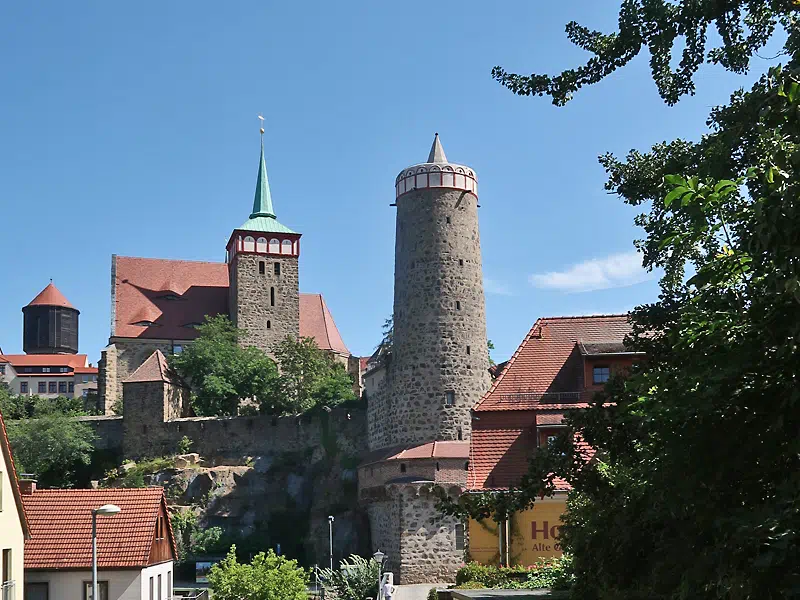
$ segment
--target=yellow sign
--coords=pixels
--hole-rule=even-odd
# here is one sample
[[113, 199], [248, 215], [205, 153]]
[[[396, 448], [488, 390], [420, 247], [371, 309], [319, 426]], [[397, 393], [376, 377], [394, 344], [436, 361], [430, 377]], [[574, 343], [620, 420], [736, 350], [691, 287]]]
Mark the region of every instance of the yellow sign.
[[[529, 565], [541, 558], [561, 557], [562, 552], [558, 539], [558, 530], [562, 522], [560, 517], [566, 510], [565, 498], [537, 501], [533, 508], [514, 515], [509, 525], [510, 540], [509, 547], [510, 563], [517, 565]], [[500, 555], [499, 527], [493, 520], [487, 519], [481, 522], [469, 520], [469, 547], [471, 559], [484, 564], [498, 564]]]

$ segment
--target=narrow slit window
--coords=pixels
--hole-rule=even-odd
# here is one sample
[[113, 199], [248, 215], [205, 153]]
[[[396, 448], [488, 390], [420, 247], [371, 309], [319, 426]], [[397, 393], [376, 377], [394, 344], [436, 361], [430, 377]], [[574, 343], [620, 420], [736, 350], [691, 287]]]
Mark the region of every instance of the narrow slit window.
[[405, 473], [406, 471], [406, 465], [405, 463], [401, 463], [400, 468], [401, 473]]
[[280, 276], [281, 272], [281, 265], [279, 262], [275, 262], [274, 265], [274, 273], [276, 276]]
[[456, 310], [460, 310], [461, 309], [461, 305], [460, 301], [456, 301]]
[[275, 289], [276, 288], [272, 287], [270, 289], [270, 302], [271, 306], [275, 306]]
[[450, 390], [449, 390], [445, 392], [445, 405], [448, 406], [454, 406], [455, 404], [455, 395], [454, 391]]
[[466, 347], [466, 354], [469, 355], [471, 354], [471, 349], [469, 345], [467, 346]]
[[266, 325], [267, 329], [271, 329], [271, 321], [269, 320], [267, 320]]
[[462, 429], [459, 427], [457, 431], [457, 438], [459, 441], [463, 440], [463, 436]]
[[448, 217], [446, 217], [446, 223], [449, 224], [451, 223], [451, 219], [448, 215]]
[[464, 525], [459, 523], [455, 525], [455, 542], [456, 550], [464, 550], [465, 544], [465, 530]]
[[259, 274], [263, 275], [264, 273], [265, 275], [265, 265], [264, 261], [259, 261]]
[[463, 259], [459, 259], [459, 266], [464, 266], [464, 261]]

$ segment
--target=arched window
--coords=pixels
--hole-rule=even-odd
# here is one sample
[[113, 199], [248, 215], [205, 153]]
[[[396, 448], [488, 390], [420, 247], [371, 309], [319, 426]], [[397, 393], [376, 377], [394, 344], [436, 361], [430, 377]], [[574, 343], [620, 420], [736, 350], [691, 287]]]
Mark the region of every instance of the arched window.
[[272, 253], [276, 254], [280, 253], [280, 242], [277, 238], [272, 238], [269, 242], [269, 252]]
[[257, 241], [256, 246], [256, 250], [259, 252], [267, 252], [267, 242], [266, 238], [262, 237], [260, 237]]
[[292, 254], [292, 242], [289, 240], [283, 240], [282, 245], [282, 249], [281, 253], [284, 254]]
[[267, 320], [266, 324], [266, 328], [269, 329], [271, 329], [271, 321], [269, 320]]
[[253, 237], [251, 236], [247, 236], [244, 238], [243, 249], [245, 251], [255, 251], [255, 241]]

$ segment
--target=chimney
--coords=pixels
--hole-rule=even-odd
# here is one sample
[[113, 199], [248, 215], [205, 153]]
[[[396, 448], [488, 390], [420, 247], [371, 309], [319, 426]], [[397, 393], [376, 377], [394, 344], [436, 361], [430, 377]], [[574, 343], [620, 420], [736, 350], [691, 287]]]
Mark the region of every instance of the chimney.
[[21, 479], [18, 483], [21, 494], [26, 496], [33, 495], [36, 489], [37, 480], [33, 479]]

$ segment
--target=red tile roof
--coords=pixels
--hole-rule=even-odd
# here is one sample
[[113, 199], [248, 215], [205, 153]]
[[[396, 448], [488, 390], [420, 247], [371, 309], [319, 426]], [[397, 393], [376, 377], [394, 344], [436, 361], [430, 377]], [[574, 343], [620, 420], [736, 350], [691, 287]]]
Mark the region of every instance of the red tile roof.
[[401, 460], [435, 458], [469, 458], [470, 446], [470, 441], [436, 441], [414, 446], [398, 446], [372, 451], [363, 461], [361, 465], [388, 460]]
[[539, 406], [543, 401], [556, 406], [568, 405], [589, 399], [584, 395], [583, 360], [576, 345], [579, 341], [592, 342], [619, 343], [631, 331], [627, 315], [603, 315], [597, 316], [544, 318], [537, 320], [506, 366], [487, 393], [475, 407], [475, 411], [526, 410]]
[[[163, 487], [146, 488], [74, 489], [43, 489], [22, 497], [28, 515], [32, 537], [25, 544], [24, 569], [91, 569], [91, 510], [106, 504], [115, 504], [122, 509], [116, 516], [97, 516], [98, 564], [99, 568], [141, 568], [148, 564], [155, 533], [156, 519], [166, 507]], [[173, 558], [175, 555], [175, 544], [169, 519], [166, 519]]]
[[[13, 495], [20, 522], [26, 539], [30, 537], [29, 530], [29, 523], [26, 517], [25, 507], [20, 492], [16, 470], [5, 424], [1, 412], [0, 415], [0, 450], [4, 457], [6, 466], [9, 470], [5, 475], [9, 477]], [[2, 485], [2, 473], [0, 473], [0, 485]]]
[[[113, 256], [114, 274], [112, 305], [113, 315], [113, 336], [135, 338], [189, 340], [197, 338], [196, 325], [202, 323], [206, 315], [229, 314], [228, 300], [229, 286], [228, 264], [220, 263]], [[321, 294], [300, 294], [300, 335], [314, 338], [320, 348], [350, 355]], [[155, 326], [134, 325], [140, 322], [153, 322]]]
[[138, 382], [169, 382], [168, 369], [167, 361], [163, 354], [160, 350], [155, 350], [123, 383]]
[[73, 370], [75, 374], [98, 374], [98, 368], [96, 367], [77, 367]]
[[86, 354], [26, 354], [14, 355], [8, 354], [3, 357], [17, 370], [22, 367], [68, 367], [71, 369], [88, 366], [88, 358]]
[[75, 309], [51, 281], [27, 306], [36, 306], [40, 305], [45, 306], [59, 306]]
[[531, 411], [510, 414], [506, 412], [480, 416], [480, 421], [474, 421], [470, 447], [470, 466], [466, 485], [470, 489], [484, 489], [507, 488], [518, 483], [527, 470], [528, 462], [536, 446], [535, 432], [533, 426], [535, 422], [535, 413]]
[[321, 294], [300, 294], [299, 311], [300, 315], [300, 337], [313, 337], [321, 349], [348, 355], [350, 354], [336, 326], [332, 316]]

